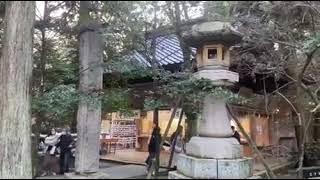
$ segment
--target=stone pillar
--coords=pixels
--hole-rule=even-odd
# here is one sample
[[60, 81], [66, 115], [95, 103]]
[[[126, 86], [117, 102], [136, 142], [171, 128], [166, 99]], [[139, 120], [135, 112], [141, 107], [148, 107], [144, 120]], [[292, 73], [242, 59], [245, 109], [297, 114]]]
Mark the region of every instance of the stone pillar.
[[[202, 116], [200, 121], [199, 130], [199, 136], [194, 136], [186, 145], [186, 154], [180, 154], [177, 163], [177, 171], [173, 171], [169, 172], [169, 179], [179, 179], [183, 178], [194, 179], [245, 179], [252, 176], [252, 159], [243, 157], [243, 151], [242, 147], [236, 139], [232, 137], [233, 133], [232, 133], [230, 121], [225, 104], [224, 100], [209, 95], [205, 97], [203, 104]], [[227, 76], [223, 77], [223, 73], [218, 76], [212, 76], [212, 74], [217, 74], [217, 71], [221, 72], [221, 70], [207, 70], [203, 71], [199, 71], [196, 77], [203, 77], [211, 80], [218, 85], [226, 85], [226, 82], [220, 79], [237, 79], [237, 77], [229, 78]], [[237, 74], [226, 70], [222, 71], [232, 76], [237, 76]]]
[[219, 99], [214, 97], [210, 95], [207, 95], [204, 100], [203, 106], [202, 117], [199, 128], [199, 135], [205, 137], [231, 137], [233, 133], [232, 132], [231, 128], [230, 123], [225, 105], [226, 105], [223, 99]]

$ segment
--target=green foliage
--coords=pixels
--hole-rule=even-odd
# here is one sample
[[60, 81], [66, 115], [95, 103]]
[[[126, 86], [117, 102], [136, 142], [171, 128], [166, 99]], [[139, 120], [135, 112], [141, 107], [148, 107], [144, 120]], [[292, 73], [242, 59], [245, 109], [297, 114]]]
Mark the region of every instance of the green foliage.
[[126, 54], [134, 49], [141, 49], [144, 43], [144, 31], [145, 24], [143, 16], [144, 9], [146, 2], [136, 1], [103, 1], [102, 8], [104, 12], [101, 19], [108, 25], [104, 30], [104, 36], [106, 44], [106, 52], [108, 61], [116, 59]]
[[211, 95], [218, 98], [223, 98], [226, 102], [231, 103], [243, 104], [247, 102], [247, 99], [236, 94], [227, 89], [215, 85], [211, 80], [207, 79], [198, 79], [191, 76], [191, 74], [185, 73], [177, 74], [173, 74], [165, 71], [159, 72], [154, 78], [159, 81], [160, 84], [158, 93], [161, 94], [161, 99], [151, 98], [147, 98], [144, 105], [147, 110], [151, 110], [166, 105], [171, 105], [173, 101], [177, 101], [178, 97], [182, 97], [182, 105], [184, 110], [190, 117], [196, 119], [198, 112], [199, 114], [201, 104], [206, 95]]
[[307, 54], [312, 52], [319, 48], [320, 46], [320, 33], [318, 33], [313, 36], [309, 38], [305, 41], [303, 49]]
[[102, 98], [102, 106], [104, 111], [111, 112], [119, 111], [124, 114], [132, 112], [130, 111], [129, 94], [129, 89], [120, 89], [113, 88], [115, 89], [108, 89], [105, 93], [105, 94]]
[[209, 20], [213, 20], [228, 21], [232, 18], [230, 15], [231, 7], [234, 2], [230, 1], [206, 1], [204, 4], [204, 11], [205, 15]]
[[148, 111], [156, 109], [161, 107], [167, 104], [165, 104], [165, 103], [160, 100], [148, 97], [148, 98], [145, 99], [144, 104], [144, 109]]
[[57, 60], [52, 63], [51, 62], [52, 68], [48, 69], [47, 72], [47, 88], [50, 89], [54, 87], [58, 84], [67, 84], [74, 83], [76, 82], [78, 78], [76, 73], [75, 73], [78, 67], [78, 65], [74, 63], [71, 63], [67, 64], [67, 63]]
[[37, 113], [45, 114], [45, 117], [49, 120], [44, 122], [43, 126], [47, 126], [51, 127], [54, 126], [58, 126], [67, 123], [75, 110], [78, 101], [78, 97], [77, 92], [75, 88], [75, 85], [60, 85], [53, 88], [39, 97], [34, 97], [32, 100], [32, 110], [33, 114], [39, 114]]
[[66, 124], [69, 124], [73, 117], [72, 116], [77, 108], [79, 100], [83, 100], [88, 103], [96, 104], [102, 102], [103, 110], [108, 112], [119, 111], [125, 114], [131, 114], [130, 108], [129, 97], [129, 89], [112, 89], [106, 90], [106, 92], [97, 96], [93, 95], [86, 95], [78, 93], [74, 85], [58, 85], [50, 90], [39, 97], [34, 97], [32, 100], [32, 110], [33, 114], [42, 114], [46, 116], [43, 122], [41, 122], [41, 126], [45, 129], [49, 127], [55, 127]]
[[176, 97], [180, 96], [183, 97], [185, 102], [188, 102], [193, 104], [197, 104], [200, 102], [202, 102], [203, 98], [207, 95], [211, 95], [218, 98], [223, 98], [228, 102], [237, 103], [241, 104], [245, 103], [245, 99], [233, 93], [229, 90], [219, 87], [212, 83], [212, 81], [208, 79], [198, 79], [191, 77], [190, 78], [177, 81], [176, 80], [164, 86], [163, 89], [170, 97]]
[[121, 58], [109, 61], [110, 62], [105, 63], [105, 68], [107, 72], [116, 72], [122, 74], [123, 77], [127, 79], [134, 79], [138, 78], [151, 77], [155, 75], [155, 71], [148, 67], [144, 66], [138, 62], [132, 61], [127, 60], [129, 59], [125, 59], [129, 56], [125, 56], [124, 58]]
[[305, 147], [305, 154], [306, 160], [310, 161], [311, 160], [319, 160], [320, 158], [320, 145], [317, 143], [308, 143], [310, 144], [306, 144]]

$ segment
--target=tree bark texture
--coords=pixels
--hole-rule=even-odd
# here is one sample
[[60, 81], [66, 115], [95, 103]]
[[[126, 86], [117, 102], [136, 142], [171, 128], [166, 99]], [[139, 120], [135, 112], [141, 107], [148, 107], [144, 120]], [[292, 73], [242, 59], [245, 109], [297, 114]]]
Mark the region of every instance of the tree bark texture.
[[[100, 66], [103, 60], [103, 54], [101, 38], [97, 27], [90, 26], [91, 22], [89, 15], [89, 2], [81, 1], [80, 6], [80, 21], [81, 25], [80, 40], [80, 75], [79, 90], [81, 94], [92, 96], [96, 96], [98, 91], [99, 93], [102, 88], [102, 67]], [[82, 98], [80, 99], [77, 117], [77, 132], [78, 136], [76, 152], [76, 160], [75, 164], [77, 173], [84, 174], [97, 172], [99, 169], [99, 151], [100, 145], [99, 140], [101, 121], [101, 102], [98, 100], [94, 103], [89, 102]]]
[[[43, 25], [40, 30], [41, 32], [41, 44], [40, 61], [40, 93], [41, 95], [44, 93], [45, 89], [45, 68], [47, 56], [46, 35], [46, 30], [45, 25]], [[48, 1], [45, 1], [44, 4], [44, 11], [43, 20], [45, 23], [48, 17]]]
[[[175, 20], [173, 23], [175, 27], [176, 31], [176, 34], [178, 38], [179, 42], [183, 55], [184, 62], [183, 67], [183, 69], [189, 69], [191, 66], [190, 57], [191, 59], [191, 51], [190, 47], [186, 44], [182, 37], [181, 22], [181, 13], [179, 3], [180, 2], [176, 1], [174, 2], [175, 12]], [[186, 15], [184, 16], [187, 16], [187, 13], [185, 13]]]
[[0, 64], [0, 148], [0, 179], [15, 179], [19, 178], [24, 179], [28, 179], [32, 178], [31, 149], [31, 125], [30, 96], [29, 92], [32, 73], [32, 55], [33, 33], [33, 29], [35, 14], [35, 1], [6, 1], [5, 24], [5, 36]]

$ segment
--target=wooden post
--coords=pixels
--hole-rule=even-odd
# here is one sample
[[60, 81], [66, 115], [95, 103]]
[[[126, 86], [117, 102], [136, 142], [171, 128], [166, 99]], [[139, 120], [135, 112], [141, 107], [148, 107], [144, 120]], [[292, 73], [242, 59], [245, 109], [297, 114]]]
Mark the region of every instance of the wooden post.
[[155, 108], [154, 113], [153, 119], [153, 123], [155, 123], [158, 127], [159, 125], [159, 109], [157, 108]]
[[173, 142], [171, 151], [168, 165], [168, 169], [170, 169], [172, 162], [175, 149], [176, 141], [177, 138], [179, 134], [178, 135], [179, 127], [180, 126], [183, 116], [183, 111], [182, 109], [180, 115], [179, 120], [176, 131], [175, 132], [175, 136]]
[[160, 145], [160, 149], [161, 149], [164, 143], [166, 137], [168, 133], [172, 123], [178, 107], [181, 103], [181, 97], [179, 97], [178, 101], [176, 103], [173, 108], [173, 111], [170, 118], [167, 126], [163, 136], [162, 141]]

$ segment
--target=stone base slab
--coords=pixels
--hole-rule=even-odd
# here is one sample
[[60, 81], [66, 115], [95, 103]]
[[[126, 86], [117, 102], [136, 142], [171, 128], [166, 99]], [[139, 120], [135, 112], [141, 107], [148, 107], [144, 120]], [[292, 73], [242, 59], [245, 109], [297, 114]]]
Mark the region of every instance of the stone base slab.
[[95, 172], [97, 173], [87, 174], [85, 175], [73, 173], [65, 173], [64, 175], [66, 179], [109, 179], [110, 176], [108, 174], [101, 172]]
[[[193, 178], [192, 178], [185, 176], [182, 174], [176, 171], [170, 171], [168, 175], [168, 179], [195, 179]], [[259, 176], [252, 176], [247, 178], [245, 179], [263, 179]]]
[[201, 159], [190, 156], [188, 156], [184, 154], [180, 154], [178, 155], [177, 164], [177, 171], [184, 175], [188, 176], [189, 177], [204, 179], [215, 179], [218, 177], [217, 170], [217, 160], [215, 159]]
[[192, 179], [192, 178], [182, 175], [184, 174], [179, 173], [176, 171], [169, 171], [168, 175], [168, 179]]
[[253, 164], [252, 159], [248, 158], [242, 158], [244, 159], [240, 159], [228, 160], [222, 159], [218, 160], [218, 179], [245, 179], [254, 175], [252, 170], [253, 168]]
[[247, 178], [248, 179], [264, 179], [262, 177], [258, 176], [254, 176]]
[[196, 157], [202, 158], [221, 159], [235, 159], [242, 158], [243, 151], [242, 147], [239, 143], [235, 138], [219, 138], [197, 137], [192, 137], [190, 141], [186, 145], [186, 154], [189, 155]]
[[252, 159], [248, 158], [236, 159], [231, 160], [219, 159], [203, 159], [185, 155], [182, 154], [178, 156], [177, 171], [173, 171], [169, 172], [169, 179], [200, 179], [251, 179], [253, 175], [252, 170], [253, 166]]

